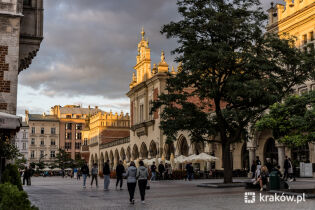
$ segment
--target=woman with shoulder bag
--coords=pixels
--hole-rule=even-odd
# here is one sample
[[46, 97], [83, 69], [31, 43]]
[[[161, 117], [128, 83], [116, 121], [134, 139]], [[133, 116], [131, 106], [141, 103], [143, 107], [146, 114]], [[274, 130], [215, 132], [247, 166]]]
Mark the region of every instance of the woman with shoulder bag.
[[149, 175], [148, 173], [148, 169], [144, 166], [143, 160], [139, 161], [139, 165], [140, 165], [137, 171], [137, 175], [139, 187], [139, 189], [141, 197], [141, 201], [144, 205], [145, 201], [145, 192], [147, 184], [147, 180]]

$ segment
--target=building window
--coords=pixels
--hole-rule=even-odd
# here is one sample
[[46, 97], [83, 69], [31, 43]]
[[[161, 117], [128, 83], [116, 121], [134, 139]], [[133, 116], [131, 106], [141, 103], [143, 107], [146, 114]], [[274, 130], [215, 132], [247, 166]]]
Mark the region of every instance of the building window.
[[27, 139], [27, 135], [26, 132], [23, 132], [23, 139]]
[[35, 139], [33, 137], [31, 140], [31, 145], [35, 145]]
[[71, 130], [72, 128], [72, 123], [66, 123], [65, 126], [66, 131], [67, 130]]
[[23, 5], [31, 6], [31, 0], [23, 0]]
[[77, 125], [76, 123], [76, 130], [82, 130], [82, 123], [78, 123]]
[[305, 35], [307, 34], [303, 35], [303, 42], [302, 42], [304, 46], [307, 42], [307, 35]]
[[56, 128], [51, 128], [51, 134], [56, 134]]
[[67, 120], [68, 119], [71, 119], [71, 115], [66, 115]]
[[80, 115], [76, 115], [76, 118], [79, 119], [80, 117]]
[[314, 83], [311, 87], [311, 90], [314, 91], [315, 91], [315, 85]]
[[56, 145], [55, 142], [55, 140], [53, 139], [51, 139], [51, 145]]
[[32, 127], [32, 129], [31, 133], [34, 134], [35, 134], [35, 127]]
[[55, 151], [51, 151], [50, 154], [50, 156], [51, 158], [55, 158]]
[[88, 145], [87, 144], [88, 139], [86, 138], [84, 138], [84, 145]]
[[17, 142], [14, 144], [16, 145], [15, 146], [18, 150], [19, 147]]
[[41, 134], [44, 134], [44, 128], [42, 126], [41, 130]]
[[44, 139], [41, 139], [40, 145], [44, 145]]
[[71, 142], [66, 142], [65, 145], [65, 149], [71, 149]]
[[81, 142], [76, 142], [75, 145], [75, 149], [80, 149], [81, 145]]
[[32, 150], [31, 153], [31, 158], [34, 158], [35, 156], [35, 151]]
[[310, 40], [313, 41], [314, 39], [314, 32], [312, 32], [314, 31], [310, 32], [309, 36], [310, 34]]
[[42, 159], [45, 155], [43, 150], [41, 150], [40, 152], [40, 156]]
[[72, 133], [70, 132], [66, 132], [66, 136], [64, 137], [68, 140], [71, 140], [72, 138]]
[[80, 133], [76, 133], [76, 140], [81, 140], [82, 136], [82, 134]]
[[144, 120], [144, 106], [142, 103], [140, 106], [140, 122], [143, 122]]
[[24, 141], [23, 146], [23, 150], [27, 149], [26, 148], [26, 143]]

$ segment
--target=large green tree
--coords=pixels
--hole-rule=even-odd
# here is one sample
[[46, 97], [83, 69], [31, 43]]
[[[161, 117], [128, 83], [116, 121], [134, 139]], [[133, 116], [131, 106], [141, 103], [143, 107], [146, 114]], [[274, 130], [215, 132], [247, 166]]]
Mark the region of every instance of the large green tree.
[[64, 170], [64, 169], [72, 166], [73, 161], [70, 156], [71, 155], [64, 150], [63, 149], [59, 149], [58, 153], [56, 155], [55, 162], [54, 160], [55, 165]]
[[259, 130], [271, 129], [273, 134], [274, 138], [280, 142], [292, 147], [305, 146], [308, 142], [315, 141], [315, 91], [312, 91], [301, 96], [295, 95], [290, 96], [285, 99], [283, 103], [277, 103], [271, 106], [268, 114], [264, 115], [260, 120], [256, 122], [256, 128]]
[[[153, 110], [162, 106], [161, 125], [168, 142], [175, 141], [178, 131], [189, 130], [192, 141], [209, 141], [218, 136], [222, 145], [222, 152], [224, 171], [224, 183], [232, 183], [232, 171], [230, 151], [230, 144], [246, 139], [246, 130], [263, 112], [276, 102], [280, 101], [291, 92], [293, 86], [300, 84], [309, 78], [314, 67], [314, 56], [307, 52], [302, 52], [294, 46], [294, 39], [280, 39], [275, 35], [265, 33], [265, 25], [267, 17], [261, 7], [259, 0], [178, 0], [178, 11], [181, 16], [180, 20], [163, 26], [161, 31], [168, 38], [175, 38], [178, 42], [178, 47], [172, 52], [177, 55], [175, 61], [181, 63], [181, 72], [167, 80], [166, 94], [161, 94], [158, 101], [154, 103]], [[200, 103], [196, 103], [191, 98], [200, 99]]]

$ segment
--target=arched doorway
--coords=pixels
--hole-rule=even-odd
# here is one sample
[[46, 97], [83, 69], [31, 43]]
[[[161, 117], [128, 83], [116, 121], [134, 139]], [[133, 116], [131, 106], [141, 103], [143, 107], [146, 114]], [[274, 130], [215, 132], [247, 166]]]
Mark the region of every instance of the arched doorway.
[[189, 147], [187, 141], [185, 137], [181, 137], [178, 142], [177, 149], [178, 147], [178, 154], [181, 155], [188, 156], [189, 152]]
[[127, 148], [126, 155], [129, 162], [131, 159], [131, 150], [129, 146]]
[[242, 147], [241, 153], [241, 157], [242, 163], [241, 161], [242, 167], [241, 165], [242, 169], [243, 169], [247, 171], [249, 171], [250, 167], [249, 158], [249, 152], [246, 148], [246, 143], [244, 143]]
[[[309, 163], [310, 161], [309, 156], [310, 158], [309, 146], [307, 145], [302, 145], [304, 146], [294, 147], [291, 149], [291, 159], [292, 161], [297, 163], [300, 162], [304, 162]], [[296, 163], [295, 166], [297, 166]]]
[[170, 160], [170, 157], [173, 152], [173, 155], [175, 151], [174, 144], [172, 143], [165, 143], [164, 149], [165, 155], [165, 159]]
[[142, 143], [140, 149], [141, 158], [143, 159], [147, 159], [148, 157], [148, 152], [147, 147], [145, 143]]
[[120, 156], [123, 161], [126, 160], [126, 156], [124, 148], [121, 148], [120, 155]]
[[157, 154], [157, 150], [156, 143], [152, 140], [150, 144], [149, 151], [149, 155], [150, 153], [151, 158], [155, 158]]
[[204, 152], [204, 146], [203, 142], [195, 142], [193, 145], [194, 150], [194, 154], [198, 155], [203, 152]]
[[265, 162], [267, 158], [270, 158], [271, 162], [274, 165], [272, 166], [278, 165], [278, 151], [275, 145], [275, 140], [272, 138], [271, 138], [267, 140], [264, 147], [264, 160]]
[[112, 151], [111, 149], [109, 157], [110, 159], [110, 168], [113, 169], [114, 163], [114, 156]]
[[105, 153], [105, 161], [109, 160], [109, 156], [107, 150]]
[[133, 148], [132, 152], [132, 156], [133, 160], [135, 160], [139, 158], [139, 151], [137, 145], [134, 145]]
[[119, 153], [117, 149], [115, 151], [114, 162], [114, 166], [117, 166], [119, 162], [120, 158], [119, 160]]

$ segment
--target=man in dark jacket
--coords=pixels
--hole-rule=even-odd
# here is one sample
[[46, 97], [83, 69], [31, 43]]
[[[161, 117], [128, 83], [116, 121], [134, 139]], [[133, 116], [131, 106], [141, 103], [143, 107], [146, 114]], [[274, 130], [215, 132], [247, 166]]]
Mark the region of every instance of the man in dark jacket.
[[103, 168], [104, 182], [104, 190], [107, 191], [108, 191], [108, 189], [110, 182], [110, 173], [109, 160], [107, 160], [104, 164]]
[[151, 173], [152, 177], [151, 175], [151, 181], [155, 180], [154, 181], [156, 180], [156, 168], [154, 160], [153, 163], [151, 166]]
[[159, 167], [158, 165], [159, 176], [160, 174], [160, 179], [163, 179], [164, 171], [165, 173], [165, 168], [162, 161], [161, 163], [160, 161]]
[[116, 186], [116, 190], [119, 182], [120, 182], [120, 190], [122, 190], [123, 180], [123, 173], [125, 173], [125, 169], [123, 165], [123, 162], [120, 160], [118, 165], [116, 167], [116, 179], [117, 177]]
[[288, 162], [288, 158], [289, 157], [285, 156], [284, 167], [284, 174], [283, 179], [285, 182], [288, 178], [288, 171], [290, 167], [289, 160]]
[[89, 169], [86, 163], [84, 163], [84, 164], [81, 168], [81, 170], [83, 178], [83, 188], [86, 188], [86, 180], [89, 173]]

